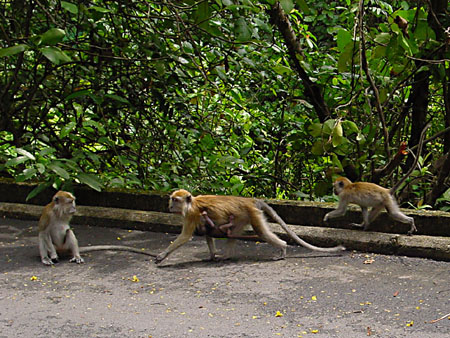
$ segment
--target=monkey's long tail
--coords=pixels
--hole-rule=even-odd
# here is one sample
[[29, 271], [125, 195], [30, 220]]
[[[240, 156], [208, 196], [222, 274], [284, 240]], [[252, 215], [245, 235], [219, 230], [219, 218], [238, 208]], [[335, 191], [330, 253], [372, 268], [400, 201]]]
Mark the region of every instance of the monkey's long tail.
[[270, 207], [267, 203], [261, 201], [260, 207], [264, 211], [278, 223], [295, 242], [302, 246], [315, 251], [326, 252], [336, 252], [345, 250], [344, 246], [340, 245], [333, 247], [326, 248], [322, 247], [318, 247], [308, 243], [300, 238], [292, 231], [275, 211], [274, 209]]
[[80, 253], [83, 253], [95, 251], [111, 250], [116, 251], [124, 251], [136, 253], [154, 257], [158, 256], [155, 254], [149, 253], [139, 249], [133, 247], [117, 245], [96, 245], [94, 246], [80, 247], [79, 249]]

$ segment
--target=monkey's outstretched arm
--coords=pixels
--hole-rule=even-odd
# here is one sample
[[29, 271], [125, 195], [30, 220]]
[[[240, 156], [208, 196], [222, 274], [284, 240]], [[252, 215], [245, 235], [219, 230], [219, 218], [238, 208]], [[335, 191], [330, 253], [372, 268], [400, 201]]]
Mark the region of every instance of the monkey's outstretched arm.
[[190, 220], [185, 220], [185, 223], [183, 225], [182, 231], [180, 235], [176, 238], [174, 242], [169, 245], [166, 249], [156, 256], [155, 261], [156, 265], [157, 264], [163, 261], [168, 255], [191, 239], [195, 230], [197, 223]]
[[333, 218], [340, 217], [345, 215], [348, 204], [348, 202], [344, 199], [341, 198], [339, 201], [338, 208], [330, 212], [325, 215], [323, 221], [326, 222], [330, 219]]

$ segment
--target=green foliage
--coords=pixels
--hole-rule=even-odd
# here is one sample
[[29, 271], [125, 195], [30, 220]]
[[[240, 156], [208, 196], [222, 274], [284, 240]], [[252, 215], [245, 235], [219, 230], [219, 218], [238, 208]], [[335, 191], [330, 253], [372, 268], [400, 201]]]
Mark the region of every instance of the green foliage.
[[[332, 113], [326, 121], [319, 121], [287, 52], [285, 41], [270, 22], [267, 11], [277, 2], [237, 0], [160, 2], [156, 1], [60, 1], [48, 0], [45, 7], [19, 1], [2, 4], [0, 43], [0, 92], [2, 100], [0, 126], [0, 171], [21, 181], [43, 182], [32, 195], [49, 185], [59, 188], [78, 182], [97, 190], [107, 187], [142, 188], [167, 191], [180, 186], [194, 191], [289, 198], [329, 198], [331, 187], [327, 171], [330, 166], [342, 171], [350, 162], [363, 177], [373, 168], [385, 164], [384, 141], [369, 84], [361, 69], [360, 40], [354, 25], [358, 18], [358, 2], [286, 0], [280, 2], [289, 19], [302, 49], [298, 59], [312, 81], [322, 88], [324, 99]], [[364, 31], [369, 69], [377, 85], [390, 128], [401, 125], [390, 141], [393, 148], [408, 135], [410, 120], [401, 113], [411, 94], [412, 76], [420, 70], [430, 71], [434, 82], [429, 108], [437, 131], [443, 124], [442, 116], [437, 116], [444, 99], [440, 81], [447, 76], [445, 67], [438, 64], [418, 64], [413, 58], [428, 58], [442, 43], [427, 22], [427, 8], [400, 1], [388, 2], [374, 0], [367, 2]], [[393, 21], [397, 14], [411, 22], [406, 37]]]

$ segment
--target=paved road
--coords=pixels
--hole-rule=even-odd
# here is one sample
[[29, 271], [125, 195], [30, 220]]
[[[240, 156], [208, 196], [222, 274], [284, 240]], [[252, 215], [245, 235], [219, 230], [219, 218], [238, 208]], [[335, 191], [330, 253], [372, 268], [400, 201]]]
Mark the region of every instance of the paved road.
[[[205, 261], [209, 254], [204, 239], [196, 238], [157, 267], [147, 256], [132, 253], [103, 251], [83, 255], [87, 263], [80, 265], [73, 264], [64, 259], [53, 268], [42, 266], [38, 256], [36, 222], [0, 219], [0, 337], [246, 337], [419, 337], [450, 337], [450, 320], [446, 319], [433, 323], [427, 323], [450, 312], [450, 263], [422, 259], [347, 252], [337, 255], [318, 254], [299, 247], [288, 247], [288, 260], [271, 262], [274, 250], [266, 244], [239, 242], [237, 260], [217, 263]], [[166, 234], [74, 225], [80, 245], [95, 244], [113, 244], [130, 245], [157, 253], [176, 237]]]

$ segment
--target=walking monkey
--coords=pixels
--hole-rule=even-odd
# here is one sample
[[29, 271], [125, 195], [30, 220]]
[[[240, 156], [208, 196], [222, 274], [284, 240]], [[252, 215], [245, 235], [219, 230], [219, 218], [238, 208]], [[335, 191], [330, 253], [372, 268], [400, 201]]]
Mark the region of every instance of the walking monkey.
[[[422, 147], [425, 135], [425, 131], [429, 128], [430, 124], [427, 124], [421, 133], [419, 142], [417, 154], [413, 163], [409, 170], [395, 186], [390, 189], [384, 188], [374, 183], [362, 182], [357, 182], [353, 183], [348, 179], [344, 177], [338, 177], [333, 184], [334, 192], [339, 198], [339, 204], [337, 209], [326, 214], [323, 220], [325, 222], [332, 218], [339, 217], [345, 215], [348, 204], [352, 203], [360, 206], [362, 211], [363, 219], [363, 224], [351, 224], [354, 226], [363, 228], [363, 230], [368, 230], [370, 224], [384, 208], [393, 219], [410, 225], [410, 229], [407, 234], [410, 235], [417, 231], [413, 217], [407, 216], [401, 212], [393, 195], [400, 186], [409, 176], [415, 168], [421, 155]], [[370, 214], [367, 210], [371, 207]]]
[[[262, 200], [232, 196], [205, 195], [201, 195], [194, 197], [188, 191], [181, 189], [171, 194], [169, 202], [169, 212], [181, 214], [184, 218], [181, 234], [163, 251], [157, 256], [155, 262], [160, 263], [172, 252], [190, 240], [194, 232], [199, 225], [204, 222], [208, 222], [205, 215], [215, 224], [220, 224], [228, 230], [230, 230], [230, 235], [227, 240], [227, 245], [225, 258], [230, 258], [235, 245], [236, 237], [241, 234], [245, 225], [250, 224], [259, 237], [275, 247], [280, 248], [280, 254], [274, 259], [284, 259], [286, 255], [286, 250], [287, 244], [270, 231], [263, 213], [265, 212], [279, 224], [286, 231], [289, 236], [299, 244], [312, 250], [324, 252], [333, 252], [345, 250], [344, 246], [339, 246], [328, 248], [317, 247], [306, 242], [301, 239], [293, 232], [270, 206]], [[206, 233], [206, 238], [212, 260], [217, 259], [216, 251], [213, 239]], [[233, 222], [230, 227], [230, 220]]]

